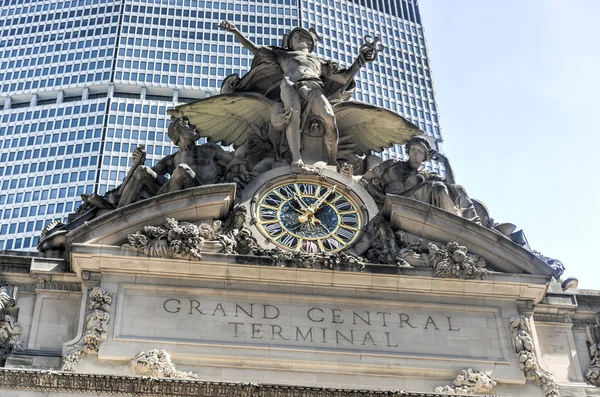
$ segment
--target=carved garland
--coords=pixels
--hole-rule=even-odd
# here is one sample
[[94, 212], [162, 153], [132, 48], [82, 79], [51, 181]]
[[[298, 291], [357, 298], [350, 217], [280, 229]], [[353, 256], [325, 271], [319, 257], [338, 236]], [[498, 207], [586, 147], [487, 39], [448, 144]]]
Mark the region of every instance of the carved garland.
[[457, 376], [453, 382], [454, 386], [447, 385], [434, 388], [436, 393], [451, 394], [449, 395], [458, 394], [466, 395], [487, 393], [492, 391], [495, 387], [497, 383], [490, 377], [491, 371], [486, 372], [474, 371], [471, 367], [466, 370], [462, 370]]
[[122, 247], [133, 248], [146, 255], [153, 257], [180, 258], [195, 260], [201, 260], [201, 253], [206, 245], [210, 245], [209, 251], [227, 254], [236, 254], [268, 257], [272, 262], [295, 267], [340, 270], [363, 271], [368, 263], [376, 263], [395, 264], [399, 267], [412, 267], [405, 259], [412, 256], [420, 256], [426, 252], [429, 263], [434, 268], [434, 277], [467, 279], [480, 278], [489, 272], [485, 259], [467, 252], [467, 248], [455, 242], [449, 242], [444, 246], [429, 242], [428, 248], [423, 248], [420, 240], [414, 243], [409, 243], [405, 234], [401, 231], [394, 232], [387, 221], [380, 216], [376, 217], [369, 225], [366, 233], [372, 237], [371, 246], [363, 257], [350, 252], [307, 254], [286, 252], [278, 248], [266, 249], [260, 247], [250, 230], [244, 227], [247, 211], [244, 206], [236, 206], [226, 222], [216, 221], [211, 225], [205, 223], [198, 225], [182, 222], [169, 218], [163, 226], [147, 226], [141, 231], [128, 235], [128, 241]]
[[134, 248], [145, 255], [153, 257], [180, 258], [195, 260], [200, 260], [202, 251], [210, 243], [212, 252], [221, 252], [227, 254], [237, 254], [269, 257], [273, 263], [284, 262], [303, 268], [323, 268], [339, 270], [363, 271], [367, 263], [366, 259], [350, 252], [307, 254], [286, 252], [278, 248], [270, 249], [261, 248], [249, 230], [243, 226], [246, 216], [246, 209], [240, 206], [235, 208], [226, 222], [215, 221], [213, 226], [205, 223], [198, 225], [182, 222], [169, 218], [163, 226], [147, 226], [141, 231], [127, 235], [128, 242], [121, 246], [128, 248]]
[[128, 243], [123, 244], [123, 247], [129, 247], [134, 248], [148, 256], [155, 257], [177, 257], [195, 260], [200, 260], [205, 239], [216, 238], [216, 232], [214, 228], [207, 224], [196, 225], [184, 222], [180, 223], [169, 217], [163, 226], [145, 226], [143, 230], [127, 235]]
[[510, 318], [510, 325], [513, 337], [513, 342], [514, 348], [519, 358], [520, 366], [524, 373], [527, 380], [534, 380], [542, 386], [545, 396], [550, 397], [560, 397], [559, 388], [552, 374], [540, 369], [535, 355], [531, 330], [528, 318], [521, 315]]
[[589, 324], [586, 328], [587, 336], [589, 347], [589, 351], [591, 360], [590, 362], [590, 366], [586, 372], [585, 376], [587, 381], [591, 384], [595, 386], [600, 386], [600, 326], [597, 324]]
[[62, 370], [72, 372], [76, 369], [81, 358], [88, 354], [98, 354], [100, 343], [106, 341], [107, 337], [108, 323], [110, 315], [110, 306], [112, 302], [112, 298], [111, 294], [98, 287], [94, 287], [89, 294], [88, 308], [90, 312], [86, 318], [86, 332], [83, 338], [83, 344], [75, 346], [69, 354], [64, 357]]
[[164, 378], [187, 379], [197, 379], [198, 375], [191, 372], [178, 371], [172, 362], [169, 354], [164, 350], [153, 349], [146, 352], [144, 351], [137, 354], [131, 361], [131, 366], [136, 374], [141, 375]]
[[14, 314], [14, 308], [16, 304], [16, 300], [14, 296], [15, 290], [13, 286], [12, 292], [7, 285], [0, 287], [0, 360], [5, 360], [11, 352], [23, 350], [23, 342], [21, 338], [21, 329]]

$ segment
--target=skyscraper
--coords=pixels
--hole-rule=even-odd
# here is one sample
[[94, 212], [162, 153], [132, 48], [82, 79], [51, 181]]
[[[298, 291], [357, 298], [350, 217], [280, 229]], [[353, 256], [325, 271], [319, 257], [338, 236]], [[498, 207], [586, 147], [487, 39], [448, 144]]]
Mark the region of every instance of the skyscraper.
[[[258, 45], [281, 45], [282, 35], [295, 26], [314, 27], [324, 40], [316, 47], [318, 53], [345, 66], [350, 65], [367, 35], [378, 36], [386, 47], [376, 62], [365, 67], [358, 77], [355, 98], [391, 109], [411, 120], [440, 143], [441, 137], [424, 35], [417, 0], [326, 0], [215, 1], [189, 0], [75, 0], [53, 1], [2, 0], [0, 10], [0, 187], [0, 249], [34, 250], [40, 232], [47, 223], [73, 212], [81, 202], [80, 194], [104, 193], [118, 185], [125, 175], [131, 162], [131, 153], [138, 144], [147, 144], [147, 166], [176, 150], [167, 137], [168, 117], [165, 110], [176, 104], [217, 94], [223, 77], [233, 73], [243, 74], [249, 69], [252, 56], [216, 26], [222, 20], [230, 20]], [[398, 145], [383, 157], [402, 157], [402, 148]]]

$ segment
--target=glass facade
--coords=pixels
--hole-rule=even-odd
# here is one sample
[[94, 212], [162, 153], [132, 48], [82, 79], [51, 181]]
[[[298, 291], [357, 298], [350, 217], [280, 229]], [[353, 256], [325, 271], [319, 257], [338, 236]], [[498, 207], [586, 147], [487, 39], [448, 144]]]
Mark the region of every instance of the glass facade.
[[[124, 177], [131, 163], [131, 153], [139, 143], [147, 145], [147, 166], [176, 150], [165, 133], [169, 120], [165, 110], [175, 105], [217, 94], [223, 78], [233, 73], [243, 74], [249, 70], [252, 57], [231, 35], [219, 30], [217, 24], [223, 20], [232, 21], [250, 39], [260, 45], [281, 45], [283, 35], [295, 26], [314, 27], [323, 39], [315, 50], [324, 58], [349, 66], [355, 58], [365, 35], [379, 36], [386, 48], [376, 62], [367, 65], [357, 77], [356, 99], [379, 105], [397, 112], [418, 125], [430, 136], [441, 142], [440, 129], [424, 35], [416, 0], [225, 0], [221, 1], [165, 0], [2, 0], [0, 6], [0, 249], [34, 250], [42, 227], [56, 219], [63, 219], [81, 203], [81, 194], [103, 193], [116, 187]], [[399, 145], [383, 154], [384, 158], [406, 156]], [[427, 166], [444, 173], [435, 162]]]

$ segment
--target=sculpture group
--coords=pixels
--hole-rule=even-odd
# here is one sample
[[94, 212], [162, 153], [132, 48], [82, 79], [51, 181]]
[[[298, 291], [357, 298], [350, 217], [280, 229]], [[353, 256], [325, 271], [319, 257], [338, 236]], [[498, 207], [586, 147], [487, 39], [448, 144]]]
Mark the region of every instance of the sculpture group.
[[[220, 95], [177, 107], [170, 112], [174, 119], [169, 127], [169, 136], [179, 151], [164, 158], [151, 168], [144, 165], [145, 157], [144, 149], [140, 146], [133, 154], [133, 165], [119, 191], [117, 206], [127, 205], [139, 199], [180, 189], [226, 181], [237, 181], [242, 187], [253, 177], [270, 169], [283, 166], [300, 167], [321, 164], [336, 167], [351, 166], [353, 176], [360, 177], [376, 201], [382, 205], [386, 194], [399, 194], [425, 202], [477, 222], [478, 216], [464, 189], [446, 181], [436, 173], [423, 169], [422, 164], [431, 158], [435, 152], [427, 138], [421, 136], [418, 127], [396, 114], [379, 107], [350, 100], [355, 86], [354, 77], [366, 63], [374, 61], [384, 47], [367, 37], [354, 63], [346, 70], [332, 62], [321, 59], [312, 52], [320, 39], [314, 30], [296, 28], [284, 36], [281, 47], [259, 46], [253, 43], [228, 21], [222, 21], [220, 28], [235, 35], [240, 44], [254, 54], [251, 70], [242, 78], [232, 74], [224, 80]], [[404, 142], [409, 154], [409, 161], [390, 160], [383, 162], [373, 153]], [[215, 143], [234, 146], [234, 153], [227, 152]], [[202, 145], [194, 144], [200, 137], [207, 137], [209, 142]]]
[[[167, 134], [179, 150], [165, 157], [152, 166], [147, 166], [145, 147], [141, 145], [133, 151], [131, 168], [120, 186], [104, 195], [83, 196], [85, 203], [70, 218], [88, 220], [102, 213], [151, 197], [183, 189], [226, 182], [237, 184], [238, 197], [255, 177], [277, 168], [286, 167], [292, 177], [295, 169], [316, 170], [326, 168], [339, 172], [351, 181], [359, 181], [381, 211], [388, 195], [399, 195], [426, 203], [505, 235], [522, 246], [527, 243], [521, 234], [515, 234], [510, 224], [496, 225], [483, 204], [469, 198], [464, 188], [456, 183], [448, 160], [435, 150], [419, 128], [396, 113], [377, 106], [352, 100], [356, 75], [365, 65], [376, 60], [379, 52], [384, 50], [378, 39], [366, 36], [355, 60], [349, 68], [343, 68], [331, 61], [322, 59], [313, 53], [320, 36], [312, 29], [295, 28], [283, 37], [281, 46], [258, 46], [248, 39], [231, 23], [224, 21], [218, 27], [234, 35], [241, 45], [254, 55], [251, 69], [241, 78], [236, 74], [226, 77], [221, 88], [221, 94], [179, 106], [168, 111], [172, 118]], [[356, 230], [369, 236], [369, 246], [359, 252], [368, 261], [406, 266], [406, 256], [427, 254], [430, 250], [398, 238], [384, 218], [370, 219], [364, 230]], [[245, 232], [234, 237], [216, 231], [213, 236], [226, 253], [261, 252], [255, 238]], [[453, 272], [440, 269], [438, 273], [481, 275], [475, 260], [452, 264]], [[405, 144], [408, 160], [381, 160], [380, 152], [397, 144]], [[41, 250], [52, 246], [48, 239], [70, 229], [59, 223], [54, 223], [42, 233]], [[427, 169], [423, 164], [435, 158], [445, 164], [445, 177]], [[148, 247], [140, 234], [138, 240], [129, 244], [147, 253], [165, 251]], [[299, 212], [298, 221], [308, 216], [314, 223], [319, 222], [318, 216], [310, 217], [302, 208], [291, 210]], [[199, 138], [206, 138], [207, 143], [197, 144]], [[230, 146], [234, 147], [232, 152], [223, 149]]]

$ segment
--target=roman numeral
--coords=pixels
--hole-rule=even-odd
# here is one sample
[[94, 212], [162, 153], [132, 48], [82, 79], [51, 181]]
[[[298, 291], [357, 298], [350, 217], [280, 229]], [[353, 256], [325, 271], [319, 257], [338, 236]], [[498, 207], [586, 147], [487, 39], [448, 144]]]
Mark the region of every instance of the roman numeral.
[[271, 209], [264, 208], [260, 208], [260, 217], [263, 219], [268, 220], [272, 220], [276, 219], [276, 211]]
[[343, 199], [339, 199], [335, 204], [335, 205], [339, 212], [340, 211], [347, 211], [351, 209], [352, 207], [350, 203], [347, 200]]
[[355, 233], [347, 229], [341, 228], [340, 228], [337, 233], [337, 235], [346, 241], [348, 241], [352, 239]]
[[318, 246], [316, 242], [312, 241], [303, 241], [302, 246], [301, 245], [302, 250], [306, 252], [313, 253], [318, 251]]
[[271, 193], [265, 198], [265, 202], [269, 205], [274, 206], [279, 206], [283, 200], [283, 199], [276, 194], [272, 193]]
[[294, 195], [294, 191], [292, 187], [289, 185], [284, 186], [280, 187], [279, 192], [285, 197], [291, 197]]
[[346, 225], [350, 226], [354, 226], [358, 224], [358, 219], [357, 215], [353, 214], [351, 215], [342, 215], [341, 218], [341, 222]]
[[300, 190], [303, 194], [308, 195], [315, 195], [316, 191], [316, 185], [308, 184], [300, 184], [299, 187]]
[[323, 243], [324, 247], [329, 250], [335, 250], [339, 248], [340, 247], [340, 243], [338, 240], [331, 238], [327, 238]]
[[280, 232], [281, 234], [282, 229], [281, 225], [278, 223], [272, 223], [270, 224], [264, 226], [264, 227], [268, 234], [271, 235], [278, 235]]
[[280, 242], [284, 245], [288, 247], [295, 247], [298, 242], [298, 240], [293, 236], [288, 234], [281, 238]]

